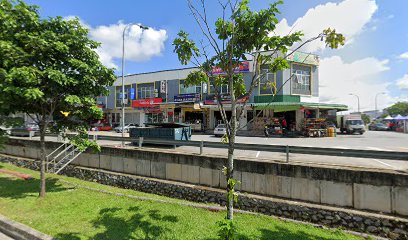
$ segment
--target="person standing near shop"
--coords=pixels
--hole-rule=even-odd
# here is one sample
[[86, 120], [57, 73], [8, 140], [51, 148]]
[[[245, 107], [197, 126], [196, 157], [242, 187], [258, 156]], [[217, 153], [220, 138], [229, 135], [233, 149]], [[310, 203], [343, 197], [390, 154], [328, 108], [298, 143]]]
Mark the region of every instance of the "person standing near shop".
[[285, 136], [287, 133], [287, 122], [285, 118], [283, 116], [281, 123], [282, 127], [282, 131]]

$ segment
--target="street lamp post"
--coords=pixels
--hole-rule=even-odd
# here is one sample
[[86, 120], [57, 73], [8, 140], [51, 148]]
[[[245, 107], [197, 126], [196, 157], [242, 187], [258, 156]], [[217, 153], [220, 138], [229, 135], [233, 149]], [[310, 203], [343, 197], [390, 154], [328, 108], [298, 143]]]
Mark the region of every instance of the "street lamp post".
[[358, 113], [360, 113], [360, 101], [358, 95], [356, 95], [351, 93], [348, 95], [356, 96], [357, 97], [358, 105]]
[[[124, 65], [125, 59], [124, 61], [125, 53], [125, 33], [128, 27], [132, 26], [133, 25], [140, 27], [143, 31], [144, 30], [148, 29], [148, 27], [143, 26], [139, 24], [135, 24], [129, 23], [124, 27], [122, 37], [122, 68], [121, 66], [122, 74], [122, 95], [121, 100], [122, 98], [122, 105], [121, 103], [122, 109], [122, 147], [124, 147], [125, 146], [124, 141], [124, 136], [125, 116], [125, 94], [124, 75]], [[129, 101], [129, 96], [128, 99]]]
[[384, 92], [379, 92], [381, 93], [377, 93], [375, 97], [375, 113], [376, 119], [378, 117], [378, 113], [377, 100], [378, 95], [383, 94], [387, 94]]

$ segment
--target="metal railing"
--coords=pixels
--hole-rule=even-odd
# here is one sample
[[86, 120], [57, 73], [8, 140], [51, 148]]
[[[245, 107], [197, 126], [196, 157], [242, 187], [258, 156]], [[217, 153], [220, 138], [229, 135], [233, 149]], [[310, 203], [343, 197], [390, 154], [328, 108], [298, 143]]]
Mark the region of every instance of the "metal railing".
[[[239, 143], [235, 143], [235, 150], [242, 150], [270, 152], [286, 153], [286, 160], [289, 161], [289, 154], [292, 153], [297, 154], [320, 155], [331, 156], [346, 157], [369, 158], [392, 160], [401, 160], [408, 161], [408, 152], [385, 151], [373, 150], [344, 149], [332, 148], [308, 147], [297, 146], [279, 145], [249, 144]], [[119, 141], [131, 142], [135, 145], [141, 147], [146, 144], [179, 146], [192, 146], [200, 148], [199, 153], [203, 154], [205, 148], [217, 148], [226, 149], [228, 148], [228, 144], [218, 142], [204, 141], [182, 141], [174, 140], [152, 139], [135, 138], [127, 137], [124, 138], [111, 136], [89, 135], [90, 139], [96, 140]]]

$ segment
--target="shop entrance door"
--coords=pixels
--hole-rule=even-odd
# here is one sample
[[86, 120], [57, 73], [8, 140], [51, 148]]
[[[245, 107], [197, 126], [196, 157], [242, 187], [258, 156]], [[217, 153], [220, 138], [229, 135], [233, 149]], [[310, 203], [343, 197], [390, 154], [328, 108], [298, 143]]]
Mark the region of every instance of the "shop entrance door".
[[296, 127], [296, 111], [289, 111], [287, 112], [280, 112], [274, 113], [274, 117], [280, 118], [284, 118], [287, 124], [287, 128], [290, 129]]
[[[213, 128], [214, 128], [219, 124], [224, 124], [221, 114], [221, 112], [219, 111], [214, 111], [214, 124]], [[227, 120], [230, 121], [231, 117], [231, 111], [226, 111]]]

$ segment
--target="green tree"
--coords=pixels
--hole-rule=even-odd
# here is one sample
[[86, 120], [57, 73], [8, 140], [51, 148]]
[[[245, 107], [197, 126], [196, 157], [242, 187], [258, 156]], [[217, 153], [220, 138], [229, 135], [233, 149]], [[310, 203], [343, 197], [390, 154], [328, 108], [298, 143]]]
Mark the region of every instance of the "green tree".
[[[251, 10], [248, 5], [248, 0], [236, 1], [228, 1], [220, 4], [222, 11], [222, 17], [216, 20], [214, 28], [210, 26], [206, 11], [205, 0], [200, 0], [195, 4], [189, 0], [188, 4], [190, 11], [203, 35], [203, 38], [199, 40], [199, 46], [190, 38], [188, 33], [180, 31], [173, 43], [180, 62], [184, 64], [193, 63], [198, 69], [189, 74], [185, 82], [188, 85], [195, 85], [203, 83], [213, 85], [216, 92], [217, 102], [223, 121], [227, 127], [227, 132], [224, 141], [228, 143], [228, 162], [224, 170], [227, 181], [227, 220], [231, 221], [233, 217], [233, 205], [237, 197], [234, 187], [237, 182], [233, 177], [234, 173], [234, 149], [236, 132], [240, 128], [239, 119], [243, 117], [244, 111], [247, 101], [243, 96], [250, 96], [259, 83], [260, 78], [262, 77], [261, 66], [267, 65], [272, 73], [289, 68], [287, 57], [304, 45], [318, 39], [324, 40], [329, 47], [336, 48], [344, 43], [344, 37], [333, 29], [327, 29], [315, 37], [302, 42], [302, 32], [294, 32], [284, 36], [273, 35], [278, 20], [276, 16], [280, 13], [277, 7], [282, 1], [270, 4], [269, 8], [256, 12]], [[234, 71], [241, 61], [251, 60], [253, 72], [250, 87], [246, 86], [242, 75]], [[227, 84], [230, 90], [231, 106], [231, 117], [227, 118], [225, 107], [221, 100], [219, 88]], [[223, 69], [224, 76], [213, 76], [213, 66]], [[225, 235], [229, 236], [233, 226], [225, 223]], [[293, 51], [288, 50], [299, 41], [298, 47]]]
[[408, 102], [398, 102], [389, 107], [384, 109], [385, 110], [390, 114], [388, 115], [390, 115], [394, 116], [399, 114], [403, 116], [404, 116], [408, 115]]
[[57, 119], [61, 112], [69, 112], [69, 117], [56, 122], [59, 127], [68, 127], [81, 133], [82, 141], [75, 139], [75, 143], [81, 145], [82, 149], [89, 145], [97, 146], [95, 142], [90, 142], [84, 139], [86, 130], [86, 119], [95, 118], [100, 118], [103, 114], [97, 107], [93, 97], [108, 94], [105, 86], [111, 85], [115, 79], [113, 70], [107, 68], [102, 65], [95, 51], [99, 44], [88, 38], [88, 30], [81, 25], [78, 19], [66, 20], [61, 17], [53, 17], [41, 20], [36, 6], [28, 5], [21, 1], [0, 0], [0, 80], [0, 105], [5, 114], [20, 112], [28, 114], [39, 126], [40, 130], [41, 156], [41, 183], [39, 196], [44, 198], [46, 189], [45, 182], [45, 166], [46, 162], [45, 139], [45, 132], [52, 118]]
[[362, 114], [361, 117], [364, 123], [365, 124], [369, 124], [371, 121], [369, 116], [365, 114]]

